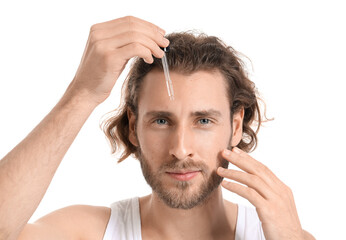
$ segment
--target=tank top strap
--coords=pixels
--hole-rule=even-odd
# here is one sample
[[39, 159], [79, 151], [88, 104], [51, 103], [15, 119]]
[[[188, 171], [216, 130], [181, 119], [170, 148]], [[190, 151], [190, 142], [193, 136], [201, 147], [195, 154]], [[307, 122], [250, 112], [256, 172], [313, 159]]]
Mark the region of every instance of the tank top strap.
[[141, 225], [140, 218], [139, 201], [139, 197], [122, 200], [111, 204], [111, 214], [104, 236], [103, 240], [141, 240]]
[[258, 216], [255, 208], [242, 205], [238, 204], [238, 212], [236, 228], [235, 240], [265, 240], [264, 234], [263, 233], [262, 224]]

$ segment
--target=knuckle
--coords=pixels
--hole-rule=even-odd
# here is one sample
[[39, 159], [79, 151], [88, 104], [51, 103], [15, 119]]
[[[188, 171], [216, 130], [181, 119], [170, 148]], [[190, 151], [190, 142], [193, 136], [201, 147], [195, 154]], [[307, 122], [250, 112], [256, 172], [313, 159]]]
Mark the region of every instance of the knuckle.
[[90, 32], [96, 31], [98, 28], [99, 24], [93, 24], [90, 28]]
[[268, 169], [265, 165], [258, 163], [256, 167], [257, 171], [257, 173], [267, 173]]
[[101, 39], [100, 33], [97, 31], [95, 30], [91, 32], [90, 35], [90, 42], [93, 43], [94, 43]]
[[253, 174], [250, 174], [249, 177], [250, 182], [258, 182], [259, 181], [259, 177]]
[[164, 42], [165, 40], [165, 36], [164, 35], [160, 35], [162, 34], [158, 32], [156, 34], [156, 40], [159, 42]]
[[231, 181], [226, 181], [225, 183], [227, 188], [230, 189], [232, 189], [236, 191], [239, 190], [238, 185], [235, 184]]
[[144, 55], [148, 55], [150, 54], [151, 56], [151, 51], [139, 43], [135, 43], [135, 47], [136, 51], [137, 51], [142, 54]]
[[247, 188], [247, 194], [251, 197], [255, 197], [257, 195], [255, 190], [251, 188]]
[[125, 24], [126, 24], [129, 31], [132, 31], [136, 29], [137, 24], [135, 20], [135, 17], [131, 16], [126, 16], [125, 19]]
[[149, 49], [145, 49], [145, 51], [146, 55], [148, 55], [151, 59], [152, 57], [152, 53]]
[[288, 186], [284, 184], [284, 187], [286, 191], [289, 196], [293, 196], [293, 192], [291, 188]]
[[134, 21], [134, 17], [130, 15], [129, 15], [125, 17], [126, 21], [130, 23]]
[[148, 60], [152, 59], [151, 51], [139, 43], [135, 42], [131, 45], [133, 46], [132, 49], [136, 55], [141, 56], [141, 57], [146, 59]]
[[142, 47], [140, 43], [134, 42], [133, 45], [133, 49], [138, 52], [138, 51], [142, 51]]

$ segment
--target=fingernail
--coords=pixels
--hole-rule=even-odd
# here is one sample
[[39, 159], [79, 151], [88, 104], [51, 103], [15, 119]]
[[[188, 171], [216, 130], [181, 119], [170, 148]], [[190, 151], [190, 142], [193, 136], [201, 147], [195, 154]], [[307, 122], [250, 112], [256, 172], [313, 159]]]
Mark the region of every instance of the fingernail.
[[144, 62], [148, 64], [152, 64], [154, 60], [152, 59], [147, 60], [143, 58]]
[[220, 167], [218, 169], [219, 172], [224, 172], [226, 170], [224, 168]]
[[170, 42], [168, 39], [164, 38], [163, 39], [164, 44], [166, 44], [168, 46]]
[[230, 155], [230, 150], [226, 149], [224, 151], [225, 156], [226, 155]]
[[235, 147], [234, 146], [233, 151], [236, 153], [240, 153], [241, 152], [239, 148]]

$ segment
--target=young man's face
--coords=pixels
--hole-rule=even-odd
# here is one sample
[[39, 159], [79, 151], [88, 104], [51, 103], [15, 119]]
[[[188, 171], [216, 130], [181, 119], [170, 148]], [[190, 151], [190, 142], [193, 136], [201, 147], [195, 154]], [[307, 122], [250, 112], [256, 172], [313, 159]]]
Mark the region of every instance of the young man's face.
[[233, 127], [234, 131], [231, 130], [230, 105], [226, 90], [226, 85], [222, 75], [217, 71], [200, 71], [187, 75], [171, 72], [170, 76], [173, 82], [175, 100], [171, 101], [168, 95], [163, 71], [154, 70], [147, 74], [143, 83], [138, 102], [138, 117], [136, 129], [134, 132], [135, 117], [130, 113], [130, 141], [138, 147], [138, 154], [145, 179], [153, 190], [153, 194], [157, 194], [168, 206], [175, 208], [189, 209], [203, 202], [213, 190], [217, 188], [223, 179], [216, 174], [216, 170], [219, 166], [228, 167], [228, 162], [220, 157], [221, 150], [238, 144], [241, 137], [242, 116], [239, 114], [234, 116]]

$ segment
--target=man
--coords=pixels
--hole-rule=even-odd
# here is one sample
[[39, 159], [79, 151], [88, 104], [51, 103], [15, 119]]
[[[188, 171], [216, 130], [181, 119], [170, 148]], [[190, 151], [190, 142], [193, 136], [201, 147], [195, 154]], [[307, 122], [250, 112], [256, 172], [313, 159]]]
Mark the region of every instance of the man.
[[[134, 17], [126, 17], [95, 25], [91, 29], [87, 44], [81, 63], [73, 80], [56, 106], [28, 136], [0, 161], [0, 239], [161, 239], [265, 239], [314, 239], [301, 227], [291, 191], [270, 170], [247, 154], [256, 143], [256, 135], [249, 125], [255, 120], [261, 121], [254, 87], [243, 71], [241, 63], [232, 49], [225, 46], [216, 38], [204, 36], [197, 37], [186, 33], [170, 35], [169, 40], [164, 37], [165, 31], [155, 25]], [[146, 180], [153, 190], [152, 194], [141, 198], [135, 198], [114, 203], [111, 208], [86, 206], [73, 206], [58, 210], [43, 217], [33, 224], [27, 224], [42, 198], [61, 160], [91, 112], [107, 98], [129, 59], [139, 57], [133, 65], [125, 85], [125, 102], [119, 114], [105, 121], [104, 129], [115, 150], [124, 145], [122, 160], [133, 153], [139, 160]], [[159, 47], [171, 47], [168, 57], [174, 89], [175, 99], [169, 100], [160, 61], [164, 53]], [[255, 206], [256, 210], [239, 206], [223, 199], [220, 182], [223, 187], [247, 199]], [[227, 169], [229, 162], [239, 167], [242, 171]], [[224, 177], [236, 182], [222, 181]]]

